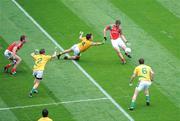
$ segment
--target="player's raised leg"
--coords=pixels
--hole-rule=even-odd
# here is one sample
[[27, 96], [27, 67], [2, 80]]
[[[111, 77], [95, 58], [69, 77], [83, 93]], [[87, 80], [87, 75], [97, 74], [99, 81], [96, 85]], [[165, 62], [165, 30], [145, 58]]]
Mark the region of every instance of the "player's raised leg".
[[60, 56], [64, 54], [72, 52], [72, 49], [71, 48], [66, 50], [62, 52], [61, 51], [58, 55], [57, 53], [57, 58], [60, 59]]
[[116, 52], [122, 63], [123, 64], [127, 63], [126, 62], [126, 61], [119, 49], [119, 48], [114, 47], [114, 49]]

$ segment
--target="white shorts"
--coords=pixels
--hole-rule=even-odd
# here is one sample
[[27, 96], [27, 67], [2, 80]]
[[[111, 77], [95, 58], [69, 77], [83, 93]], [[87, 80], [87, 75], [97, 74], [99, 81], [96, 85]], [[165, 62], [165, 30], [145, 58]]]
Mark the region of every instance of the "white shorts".
[[72, 46], [71, 49], [73, 50], [74, 54], [74, 56], [80, 56], [80, 51], [78, 47], [78, 44], [76, 44]]
[[139, 81], [139, 83], [136, 88], [139, 92], [140, 91], [148, 89], [152, 83], [151, 81]]
[[124, 42], [121, 38], [117, 38], [116, 40], [111, 39], [111, 42], [113, 47], [118, 49], [121, 48], [124, 50], [126, 49], [126, 46]]
[[42, 80], [43, 75], [43, 71], [40, 71], [36, 70], [38, 71], [33, 71], [33, 75], [36, 79], [41, 80]]
[[5, 50], [4, 55], [5, 57], [9, 59], [13, 57], [13, 53], [11, 51], [7, 50]]

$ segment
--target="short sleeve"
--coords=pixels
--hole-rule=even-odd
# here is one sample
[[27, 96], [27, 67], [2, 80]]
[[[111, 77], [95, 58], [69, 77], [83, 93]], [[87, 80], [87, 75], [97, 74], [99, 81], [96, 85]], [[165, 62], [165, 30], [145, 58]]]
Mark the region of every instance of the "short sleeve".
[[105, 30], [106, 29], [107, 30], [111, 30], [112, 27], [110, 25], [106, 26]]
[[138, 68], [137, 67], [135, 68], [133, 73], [137, 75], [138, 73]]

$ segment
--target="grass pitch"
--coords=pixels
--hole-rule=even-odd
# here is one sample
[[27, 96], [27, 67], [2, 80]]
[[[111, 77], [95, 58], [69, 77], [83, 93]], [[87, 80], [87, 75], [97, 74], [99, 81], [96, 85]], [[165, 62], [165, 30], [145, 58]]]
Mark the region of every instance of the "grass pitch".
[[[16, 0], [24, 9], [65, 49], [78, 42], [78, 35], [79, 31], [89, 32], [93, 32], [95, 40], [103, 40], [102, 30], [108, 23], [113, 23], [116, 18], [120, 18], [122, 22], [123, 30], [127, 38], [132, 44], [132, 50], [133, 58], [125, 65], [121, 65], [118, 58], [112, 48], [109, 41], [104, 46], [94, 47], [82, 54], [82, 58], [78, 63], [104, 88], [124, 109], [128, 113], [132, 116], [134, 120], [141, 121], [168, 121], [180, 119], [179, 115], [180, 111], [179, 85], [178, 81], [180, 73], [179, 52], [180, 38], [179, 29], [179, 18], [172, 13], [158, 2], [151, 0], [144, 1], [142, 0], [136, 1], [131, 0], [127, 1], [121, 0], [86, 1], [80, 0], [75, 1], [71, 0], [33, 0], [29, 1], [25, 0]], [[46, 48], [48, 54], [52, 53], [54, 49], [54, 45], [17, 7], [12, 1], [2, 0], [0, 2], [1, 12], [0, 27], [0, 35], [4, 38], [0, 40], [3, 45], [2, 53], [9, 43], [13, 41], [21, 34], [26, 34], [30, 40], [19, 53], [23, 58], [23, 62], [18, 69], [18, 73], [15, 77], [1, 72], [1, 76], [0, 109], [21, 106], [36, 105], [63, 102], [93, 99], [106, 98], [100, 90], [95, 86], [89, 80], [71, 61], [55, 60], [47, 65], [43, 81], [39, 88], [40, 93], [31, 99], [28, 98], [28, 93], [32, 86], [33, 80], [31, 69], [34, 62], [29, 55], [35, 48]], [[2, 120], [18, 121], [36, 120], [40, 117], [41, 109], [46, 107], [50, 110], [50, 115], [54, 120], [61, 121], [118, 121], [129, 120], [108, 100], [100, 100], [84, 102], [42, 106], [20, 109], [1, 110], [0, 115]], [[151, 107], [145, 107], [145, 98], [142, 93], [138, 98], [136, 111], [131, 112], [127, 110], [135, 85], [132, 89], [128, 85], [129, 78], [136, 64], [139, 57], [144, 57], [147, 64], [152, 66], [156, 74], [155, 81], [151, 88]], [[1, 68], [8, 62], [1, 54]], [[146, 119], [141, 117], [147, 117]]]

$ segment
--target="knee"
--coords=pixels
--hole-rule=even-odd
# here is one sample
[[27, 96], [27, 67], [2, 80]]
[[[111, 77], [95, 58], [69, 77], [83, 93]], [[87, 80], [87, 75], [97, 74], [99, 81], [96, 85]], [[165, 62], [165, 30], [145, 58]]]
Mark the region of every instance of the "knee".
[[22, 60], [21, 58], [17, 58], [19, 59], [16, 59], [19, 64]]

